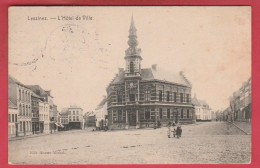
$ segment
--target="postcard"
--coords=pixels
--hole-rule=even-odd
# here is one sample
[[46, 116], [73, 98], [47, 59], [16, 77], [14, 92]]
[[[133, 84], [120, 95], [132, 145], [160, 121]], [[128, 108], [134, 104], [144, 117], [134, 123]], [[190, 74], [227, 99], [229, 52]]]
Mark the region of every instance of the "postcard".
[[8, 163], [22, 165], [27, 164], [247, 164], [251, 163], [251, 64], [251, 6], [83, 6], [14, 6], [9, 8], [8, 20], [9, 24], [8, 37]]

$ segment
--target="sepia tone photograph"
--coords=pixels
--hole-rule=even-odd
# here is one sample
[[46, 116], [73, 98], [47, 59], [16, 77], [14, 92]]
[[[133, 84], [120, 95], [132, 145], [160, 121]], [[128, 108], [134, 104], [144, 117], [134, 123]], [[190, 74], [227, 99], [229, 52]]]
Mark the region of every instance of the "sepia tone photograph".
[[28, 164], [251, 164], [251, 84], [251, 6], [245, 6], [123, 6], [94, 7], [86, 6], [66, 6], [54, 7], [19, 6], [9, 7], [8, 14], [8, 156], [9, 164], [21, 165]]

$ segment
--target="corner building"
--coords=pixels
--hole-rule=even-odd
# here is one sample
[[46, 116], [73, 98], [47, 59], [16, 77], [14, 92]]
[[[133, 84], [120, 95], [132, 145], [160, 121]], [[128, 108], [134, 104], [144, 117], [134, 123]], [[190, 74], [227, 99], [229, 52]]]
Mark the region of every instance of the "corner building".
[[136, 30], [132, 16], [128, 39], [129, 48], [125, 52], [125, 69], [120, 68], [118, 73], [106, 88], [107, 95], [108, 125], [109, 129], [123, 129], [136, 128], [153, 127], [158, 126], [159, 122], [163, 126], [167, 125], [169, 122], [173, 122], [183, 124], [190, 124], [196, 122], [196, 117], [194, 113], [194, 108], [191, 102], [191, 84], [182, 72], [176, 74], [176, 73], [169, 72], [159, 69], [155, 64], [150, 68], [146, 68], [142, 69], [141, 65], [142, 61], [141, 53], [141, 49], [137, 48], [138, 44]]

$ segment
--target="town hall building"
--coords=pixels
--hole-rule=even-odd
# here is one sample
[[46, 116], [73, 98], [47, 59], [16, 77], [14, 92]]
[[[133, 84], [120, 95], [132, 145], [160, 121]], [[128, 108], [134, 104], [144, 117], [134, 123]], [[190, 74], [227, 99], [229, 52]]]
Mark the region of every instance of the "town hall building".
[[137, 48], [138, 44], [137, 37], [137, 30], [134, 24], [133, 16], [131, 22], [129, 31], [128, 42], [129, 47], [125, 52], [125, 69], [120, 68], [118, 73], [110, 83], [106, 89], [107, 93], [108, 129], [126, 129], [133, 128], [156, 127], [159, 125], [166, 126], [170, 121], [171, 123], [190, 124], [196, 122], [196, 117], [194, 113], [194, 108], [191, 102], [191, 93], [192, 85], [184, 75], [182, 72], [178, 73], [168, 72], [159, 68], [155, 64], [150, 68], [142, 68], [141, 64], [142, 62], [141, 49]]

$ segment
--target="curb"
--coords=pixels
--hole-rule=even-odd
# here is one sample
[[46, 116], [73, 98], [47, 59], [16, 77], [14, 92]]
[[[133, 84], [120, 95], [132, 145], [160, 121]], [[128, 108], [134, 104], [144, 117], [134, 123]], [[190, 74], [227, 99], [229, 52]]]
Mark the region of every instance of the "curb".
[[251, 135], [245, 131], [241, 128], [232, 122], [229, 121], [229, 123], [230, 123], [236, 127], [247, 135]]

